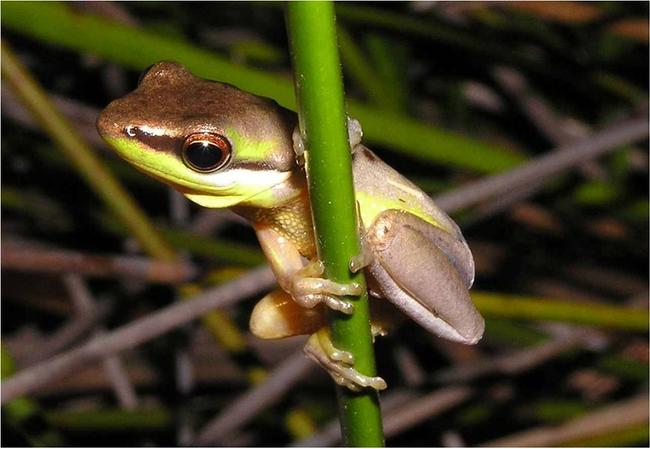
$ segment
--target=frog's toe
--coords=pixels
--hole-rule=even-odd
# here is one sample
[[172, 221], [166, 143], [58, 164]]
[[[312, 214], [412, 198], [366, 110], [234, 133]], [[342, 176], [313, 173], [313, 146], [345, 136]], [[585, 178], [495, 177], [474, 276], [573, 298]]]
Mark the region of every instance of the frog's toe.
[[370, 265], [374, 260], [372, 252], [367, 245], [362, 245], [361, 253], [351, 258], [349, 264], [349, 268], [352, 273], [356, 273], [360, 271]]
[[299, 126], [296, 126], [292, 134], [292, 140], [294, 152], [296, 157], [300, 162], [304, 162], [304, 158], [305, 148], [304, 141], [301, 134]]
[[349, 142], [352, 152], [354, 152], [355, 148], [360, 144], [363, 136], [363, 131], [360, 122], [354, 118], [348, 117], [347, 122], [348, 134]]
[[355, 282], [347, 284], [339, 283], [319, 277], [312, 277], [321, 275], [323, 270], [321, 262], [313, 262], [308, 265], [296, 273], [292, 282], [291, 293], [297, 302], [304, 307], [313, 307], [319, 303], [323, 303], [332, 309], [346, 314], [350, 314], [354, 311], [352, 303], [340, 298], [340, 296], [355, 296], [363, 293], [363, 289], [361, 285]]
[[354, 311], [354, 306], [351, 302], [340, 299], [340, 298], [329, 295], [324, 295], [324, 303], [330, 308], [338, 311], [347, 315], [351, 315]]
[[331, 295], [323, 294], [312, 294], [298, 293], [294, 292], [293, 297], [296, 303], [303, 307], [310, 309], [317, 306], [319, 304], [324, 304], [330, 309], [338, 311], [347, 315], [351, 315], [354, 311], [354, 305], [350, 302]]
[[323, 294], [328, 294], [342, 296], [346, 296], [359, 295], [363, 293], [363, 289], [359, 283], [353, 282], [347, 284], [339, 283], [327, 279], [319, 278], [304, 278], [298, 280], [295, 285], [298, 290], [306, 293]]
[[310, 337], [304, 349], [306, 354], [324, 368], [337, 384], [348, 388], [353, 391], [360, 391], [365, 388], [372, 388], [376, 390], [382, 390], [387, 387], [386, 383], [381, 377], [373, 376], [367, 376], [360, 373], [353, 367], [354, 363], [354, 358], [352, 354], [346, 351], [342, 351], [335, 348], [331, 341], [327, 328], [322, 328]]

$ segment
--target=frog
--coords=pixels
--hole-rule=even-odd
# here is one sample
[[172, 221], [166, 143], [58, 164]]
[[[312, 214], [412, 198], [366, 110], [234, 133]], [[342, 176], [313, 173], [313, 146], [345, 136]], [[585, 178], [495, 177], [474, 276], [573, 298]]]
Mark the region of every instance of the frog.
[[[269, 340], [309, 334], [304, 352], [325, 369], [337, 383], [355, 391], [387, 388], [383, 377], [364, 375], [356, 370], [353, 355], [335, 347], [329, 334], [326, 317], [329, 308], [345, 315], [354, 312], [353, 302], [345, 297], [362, 293], [363, 288], [357, 283], [342, 284], [326, 279], [316, 244], [305, 166], [305, 146], [299, 130], [297, 114], [272, 100], [243, 91], [230, 84], [199, 78], [178, 62], [162, 61], [152, 66], [142, 74], [135, 90], [109, 104], [98, 116], [97, 125], [98, 133], [122, 158], [144, 173], [170, 186], [198, 205], [209, 208], [228, 208], [250, 221], [279, 286], [261, 299], [251, 312], [250, 329], [257, 337]], [[466, 344], [475, 344], [481, 339], [486, 324], [468, 294], [476, 276], [473, 256], [459, 227], [427, 194], [383, 161], [362, 143], [363, 131], [358, 121], [348, 118], [348, 126], [361, 253], [350, 261], [350, 271], [364, 271], [371, 305], [371, 325], [373, 336], [384, 334], [396, 309], [431, 333], [445, 339]]]

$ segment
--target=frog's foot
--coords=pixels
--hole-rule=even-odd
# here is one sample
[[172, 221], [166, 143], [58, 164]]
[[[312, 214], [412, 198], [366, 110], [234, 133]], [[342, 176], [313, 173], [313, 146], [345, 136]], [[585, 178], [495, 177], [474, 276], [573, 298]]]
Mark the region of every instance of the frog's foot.
[[363, 375], [354, 369], [354, 357], [351, 353], [337, 349], [333, 344], [330, 337], [328, 328], [324, 327], [317, 332], [311, 335], [307, 343], [304, 348], [306, 354], [324, 368], [330, 375], [337, 384], [348, 388], [353, 391], [357, 392], [367, 388], [372, 388], [376, 390], [384, 390], [387, 386], [385, 381], [380, 377], [374, 377]]
[[351, 149], [352, 153], [354, 153], [356, 148], [361, 142], [363, 135], [363, 131], [360, 122], [354, 118], [348, 117], [347, 120], [348, 136]]
[[[354, 153], [356, 148], [361, 142], [363, 134], [362, 128], [360, 122], [353, 118], [348, 117], [347, 119], [348, 139], [352, 154]], [[300, 166], [304, 166], [304, 154], [306, 150], [305, 144], [301, 134], [299, 126], [296, 126], [293, 131], [292, 136], [293, 147], [297, 162]]]
[[357, 255], [352, 257], [349, 263], [349, 268], [351, 272], [356, 273], [368, 266], [371, 265], [374, 259], [372, 252], [366, 244], [365, 245], [362, 238], [361, 247], [361, 253]]
[[312, 308], [322, 302], [330, 308], [341, 312], [347, 314], [353, 313], [353, 304], [338, 297], [343, 296], [351, 296], [360, 295], [363, 291], [362, 287], [357, 283], [343, 284], [319, 277], [324, 273], [324, 267], [321, 261], [315, 261], [310, 263], [295, 273], [292, 282], [291, 294], [298, 304], [307, 308]]
[[371, 320], [371, 332], [373, 343], [375, 342], [375, 338], [378, 336], [384, 337], [384, 336], [388, 335], [388, 328], [382, 324], [377, 322], [372, 322]]
[[299, 166], [304, 166], [304, 160], [305, 146], [300, 129], [297, 124], [293, 131], [292, 136], [293, 149], [296, 157], [296, 160]]

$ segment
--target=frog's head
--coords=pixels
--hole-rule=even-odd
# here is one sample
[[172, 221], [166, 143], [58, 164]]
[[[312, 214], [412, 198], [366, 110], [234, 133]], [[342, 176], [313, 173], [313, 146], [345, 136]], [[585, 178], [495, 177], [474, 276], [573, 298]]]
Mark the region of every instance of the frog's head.
[[173, 62], [161, 62], [154, 65], [143, 74], [136, 90], [122, 98], [111, 102], [101, 113], [96, 124], [100, 135], [125, 159], [144, 172], [171, 185], [192, 200], [206, 207], [226, 207], [246, 202], [261, 205], [273, 203], [274, 189], [287, 181], [296, 167], [291, 137], [296, 121], [294, 114], [282, 108], [271, 100], [249, 94], [229, 85], [197, 78], [181, 65]]

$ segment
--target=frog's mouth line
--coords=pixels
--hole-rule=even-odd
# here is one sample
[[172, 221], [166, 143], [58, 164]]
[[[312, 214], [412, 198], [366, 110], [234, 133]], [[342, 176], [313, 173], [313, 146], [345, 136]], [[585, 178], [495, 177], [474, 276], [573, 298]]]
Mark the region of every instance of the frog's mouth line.
[[290, 177], [291, 172], [276, 172], [281, 175], [276, 182], [266, 186], [260, 186], [261, 188], [247, 195], [234, 194], [228, 194], [227, 191], [237, 185], [236, 181], [231, 182], [218, 189], [212, 189], [206, 188], [206, 184], [200, 184], [185, 180], [181, 183], [169, 177], [168, 173], [165, 172], [156, 167], [137, 161], [127, 158], [122, 155], [122, 157], [132, 164], [135, 168], [149, 176], [162, 182], [170, 186], [184, 195], [189, 195], [234, 197], [238, 198], [237, 203], [245, 202], [273, 188]]
[[[184, 179], [182, 184], [170, 178], [169, 174], [155, 167], [140, 163], [142, 162], [129, 161], [137, 168], [144, 173], [162, 182], [171, 186], [182, 193], [193, 193], [216, 194], [220, 192], [212, 191], [206, 191], [205, 184], [199, 184]], [[229, 184], [224, 186], [224, 190], [231, 189], [236, 183], [232, 182]]]

